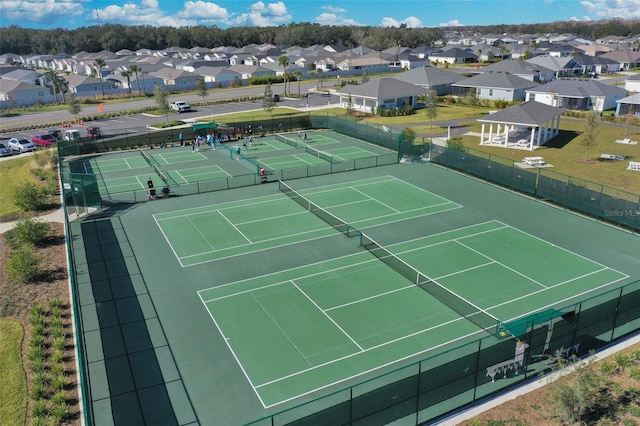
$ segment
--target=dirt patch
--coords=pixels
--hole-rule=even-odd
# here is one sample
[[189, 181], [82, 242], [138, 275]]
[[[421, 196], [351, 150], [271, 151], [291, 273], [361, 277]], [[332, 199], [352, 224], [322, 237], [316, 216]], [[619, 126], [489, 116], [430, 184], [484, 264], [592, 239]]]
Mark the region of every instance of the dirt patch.
[[[58, 298], [63, 301], [63, 322], [66, 333], [64, 352], [64, 367], [68, 382], [65, 390], [68, 396], [67, 401], [70, 407], [68, 418], [64, 425], [81, 425], [79, 400], [77, 389], [77, 376], [75, 356], [75, 338], [73, 334], [72, 319], [70, 304], [67, 263], [64, 230], [63, 224], [58, 223], [50, 223], [52, 234], [37, 250], [38, 255], [42, 257], [42, 268], [44, 272], [39, 278], [37, 282], [26, 284], [17, 284], [9, 283], [4, 268], [0, 268], [0, 317], [8, 317], [19, 321], [25, 329], [25, 338], [23, 342], [23, 360], [29, 393], [31, 394], [33, 379], [29, 366], [29, 361], [26, 356], [32, 328], [29, 322], [30, 308], [39, 303], [47, 307], [48, 301], [54, 298]], [[9, 257], [9, 248], [6, 242], [5, 234], [0, 234], [0, 265], [5, 265]], [[31, 424], [31, 416], [33, 400], [30, 399], [27, 411], [27, 424]]]

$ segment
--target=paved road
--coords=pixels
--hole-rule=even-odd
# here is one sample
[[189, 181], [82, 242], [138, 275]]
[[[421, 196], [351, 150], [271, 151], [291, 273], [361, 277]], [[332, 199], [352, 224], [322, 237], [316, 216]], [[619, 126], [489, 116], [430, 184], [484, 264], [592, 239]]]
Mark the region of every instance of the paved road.
[[[20, 114], [2, 117], [0, 129], [21, 128], [26, 128], [45, 123], [74, 121], [74, 117], [66, 109], [58, 111]], [[111, 133], [121, 133], [125, 129], [132, 132], [144, 131], [148, 125], [158, 121], [158, 117], [152, 117], [142, 114], [136, 114], [89, 122], [84, 122], [85, 126], [99, 126], [105, 135]], [[305, 98], [284, 98], [276, 105], [281, 106], [300, 109], [316, 107], [339, 103], [339, 96], [313, 91], [316, 86], [312, 81], [300, 84], [300, 94], [309, 96]], [[195, 111], [181, 114], [175, 113], [168, 114], [167, 119], [172, 119], [179, 116], [181, 120], [205, 116], [216, 116], [224, 114], [254, 110], [262, 110], [262, 101], [255, 101], [198, 107]], [[224, 90], [210, 90], [205, 100], [209, 101], [239, 97], [256, 97], [264, 94], [264, 86], [251, 86], [242, 89]], [[151, 98], [113, 104], [105, 104], [102, 113], [130, 110], [156, 106], [156, 100]], [[8, 133], [0, 131], [0, 140], [6, 140], [12, 137], [19, 136], [30, 138], [39, 130], [29, 130]], [[202, 102], [202, 97], [196, 95], [170, 96], [169, 101], [182, 100], [193, 103]], [[88, 116], [100, 114], [98, 104], [83, 107], [81, 115]], [[293, 83], [290, 90], [293, 94], [298, 94], [298, 85]], [[283, 89], [281, 85], [276, 85], [273, 92], [280, 95]], [[73, 126], [80, 130], [82, 135], [86, 135], [86, 129], [82, 126]]]

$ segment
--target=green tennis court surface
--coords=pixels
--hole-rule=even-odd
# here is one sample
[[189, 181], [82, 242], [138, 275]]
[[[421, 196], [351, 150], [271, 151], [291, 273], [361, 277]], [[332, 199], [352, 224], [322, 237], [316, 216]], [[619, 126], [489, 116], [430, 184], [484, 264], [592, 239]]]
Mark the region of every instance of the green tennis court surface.
[[[283, 194], [272, 196], [157, 214], [154, 218], [182, 266], [189, 266], [236, 255], [333, 235], [336, 231], [327, 227], [326, 223]], [[458, 208], [457, 204], [391, 176], [384, 176], [343, 184], [323, 186], [302, 193], [330, 213], [342, 219], [354, 227], [361, 228], [417, 217]]]
[[460, 301], [478, 308], [478, 312], [505, 322], [521, 317], [561, 300], [581, 295], [624, 279], [628, 276], [497, 221], [491, 221], [394, 245], [389, 250], [434, 281], [427, 285], [444, 287], [450, 295], [445, 305], [367, 252], [204, 290], [197, 292], [263, 406], [269, 407], [330, 386], [445, 344], [454, 336], [466, 336], [480, 332], [479, 328], [455, 311]]

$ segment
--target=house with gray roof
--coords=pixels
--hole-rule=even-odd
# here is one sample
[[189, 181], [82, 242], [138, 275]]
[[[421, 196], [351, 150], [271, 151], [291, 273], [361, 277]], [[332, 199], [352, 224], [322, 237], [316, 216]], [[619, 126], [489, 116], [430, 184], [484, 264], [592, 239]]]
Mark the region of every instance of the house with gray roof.
[[640, 117], [640, 92], [632, 95], [618, 100], [617, 103], [615, 115], [618, 116], [629, 116]]
[[479, 99], [512, 101], [525, 100], [526, 90], [538, 86], [538, 83], [526, 79], [512, 74], [500, 71], [488, 71], [452, 84], [453, 94], [460, 96], [465, 96], [473, 90]]
[[560, 57], [548, 56], [537, 56], [527, 59], [526, 62], [552, 70], [555, 74], [555, 78], [571, 77], [579, 75], [582, 73], [582, 66], [575, 61], [572, 57]]
[[188, 71], [165, 67], [159, 70], [148, 73], [153, 76], [161, 79], [163, 87], [172, 90], [186, 90], [196, 88], [196, 81], [202, 77], [198, 74]]
[[620, 65], [620, 70], [626, 71], [640, 67], [640, 52], [635, 50], [627, 49], [622, 50], [616, 50], [602, 55], [603, 58], [606, 58], [616, 62]]
[[629, 78], [625, 79], [625, 87], [624, 85], [625, 90], [629, 91], [630, 92], [640, 92], [640, 74], [635, 74], [635, 75], [629, 77]]
[[560, 120], [564, 109], [550, 106], [536, 102], [525, 102], [488, 115], [489, 116], [476, 120], [482, 124], [480, 145], [485, 145], [532, 150], [544, 144], [559, 134]]
[[427, 66], [415, 68], [396, 75], [393, 78], [425, 88], [428, 91], [433, 91], [438, 95], [452, 94], [452, 84], [456, 83], [466, 78], [463, 75], [435, 67]]
[[614, 109], [616, 106], [616, 101], [627, 96], [627, 91], [622, 88], [605, 84], [593, 79], [578, 78], [576, 79], [559, 79], [537, 87], [526, 90], [526, 101], [534, 101], [555, 107], [560, 107], [572, 110], [590, 110], [601, 112]]
[[431, 63], [450, 64], [459, 64], [477, 62], [477, 55], [474, 53], [465, 49], [461, 49], [457, 47], [449, 49], [440, 51], [432, 53], [428, 58]]
[[340, 96], [340, 106], [343, 108], [352, 108], [356, 110], [371, 113], [375, 113], [380, 109], [388, 109], [401, 108], [408, 104], [416, 109], [418, 97], [427, 93], [427, 90], [419, 86], [393, 78], [385, 77], [386, 78], [373, 79], [362, 85], [346, 85], [335, 93]]
[[68, 75], [62, 76], [67, 82], [69, 87], [69, 92], [76, 94], [78, 96], [101, 96], [103, 90], [105, 94], [118, 93], [119, 91], [113, 87], [112, 83], [105, 79], [102, 81], [102, 90], [101, 88], [101, 84], [99, 79], [94, 77], [82, 75], [72, 74]]
[[498, 71], [509, 73], [537, 83], [545, 83], [554, 79], [555, 78], [555, 74], [553, 70], [522, 60], [516, 59], [506, 59], [481, 68], [480, 67], [479, 72]]
[[17, 106], [24, 106], [33, 105], [39, 102], [48, 103], [53, 102], [54, 98], [49, 88], [17, 80], [13, 80], [0, 78], [0, 108], [5, 108]]
[[600, 56], [577, 55], [572, 58], [582, 69], [581, 75], [595, 75], [619, 72], [621, 67], [619, 62]]

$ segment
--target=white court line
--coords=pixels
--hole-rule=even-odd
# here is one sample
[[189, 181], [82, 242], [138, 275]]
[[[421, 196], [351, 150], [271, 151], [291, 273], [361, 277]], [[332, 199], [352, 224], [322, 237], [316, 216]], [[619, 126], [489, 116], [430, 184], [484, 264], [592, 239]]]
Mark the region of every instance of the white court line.
[[[269, 312], [260, 302], [255, 296], [255, 294], [251, 291], [251, 296], [256, 302], [263, 310], [266, 315], [268, 316], [272, 323], [276, 326], [289, 342], [291, 345], [301, 356], [307, 363], [309, 366], [313, 366], [313, 365], [302, 351], [298, 347], [295, 343], [290, 337], [282, 328], [279, 323], [275, 320]], [[295, 285], [292, 281], [291, 283], [295, 286]]]
[[208, 239], [192, 221], [191, 218], [187, 218], [188, 221], [191, 225], [202, 238], [204, 239], [211, 249], [213, 251], [215, 251], [215, 248]]
[[184, 265], [176, 252], [174, 248], [169, 240], [168, 236], [167, 236], [155, 217], [156, 216], [152, 216], [153, 220], [157, 223], [156, 224], [168, 245], [170, 249], [179, 263], [181, 267], [184, 267]]
[[325, 310], [324, 310], [310, 297], [292, 280], [289, 282], [294, 285], [298, 290], [302, 294], [330, 321], [350, 340], [358, 347], [360, 351], [364, 351], [364, 349], [335, 321], [329, 316]]
[[301, 158], [298, 155], [292, 154], [290, 156], [295, 158], [298, 159], [298, 160], [310, 165], [313, 165], [313, 163], [307, 161]]
[[467, 245], [456, 239], [455, 242], [463, 247], [480, 255], [484, 257], [489, 260], [491, 260], [502, 267], [533, 282], [542, 287], [546, 289], [548, 287], [523, 273], [520, 272], [505, 264], [494, 259], [475, 249], [474, 249]]
[[127, 158], [123, 158], [123, 160], [125, 164], [128, 168], [129, 169], [133, 169], [133, 168], [129, 163], [127, 160]]
[[415, 284], [395, 289], [378, 294], [360, 299], [354, 301], [339, 305], [331, 307], [326, 309], [326, 311], [331, 311], [336, 309], [340, 309], [348, 306], [358, 304], [362, 302], [385, 296], [391, 294], [412, 288], [416, 285]]
[[[265, 203], [272, 202], [281, 202], [289, 198], [283, 194], [279, 194], [277, 195], [271, 195], [256, 197], [252, 199], [252, 202], [247, 203], [246, 200], [242, 201], [232, 201], [214, 205], [187, 208], [173, 211], [169, 213], [160, 213], [154, 214], [154, 217], [159, 216], [167, 216], [157, 219], [161, 221], [169, 219], [169, 220], [183, 217], [191, 214], [196, 215], [206, 213], [208, 213], [227, 208], [232, 208], [257, 206], [261, 206]], [[194, 211], [194, 213], [186, 213], [184, 212]]]
[[385, 203], [384, 203], [377, 199], [368, 195], [357, 189], [357, 187], [355, 187], [351, 189], [353, 190], [371, 199], [371, 200], [376, 202], [391, 210], [397, 212], [395, 213], [400, 213], [402, 212], [392, 207]]
[[249, 244], [253, 244], [253, 243], [237, 226], [230, 220], [219, 210], [218, 209], [218, 213], [235, 229], [241, 236], [247, 240]]
[[258, 392], [256, 387], [253, 383], [236, 354], [229, 342], [229, 338], [226, 337], [217, 321], [215, 319], [212, 313], [205, 304], [206, 310], [218, 331], [223, 338], [229, 350], [246, 379], [254, 391], [258, 399], [264, 408], [265, 406], [264, 402]]

